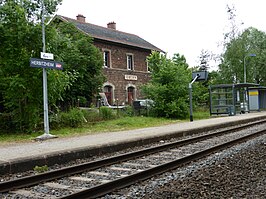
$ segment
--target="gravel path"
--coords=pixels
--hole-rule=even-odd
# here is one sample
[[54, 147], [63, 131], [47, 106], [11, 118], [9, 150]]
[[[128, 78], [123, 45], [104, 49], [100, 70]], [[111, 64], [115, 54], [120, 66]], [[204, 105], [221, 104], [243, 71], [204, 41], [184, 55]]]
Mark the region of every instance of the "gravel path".
[[228, 198], [232, 199], [239, 198], [250, 198], [255, 199], [266, 198], [266, 134], [252, 141], [249, 141], [238, 146], [213, 155], [201, 161], [162, 175], [155, 179], [149, 180], [137, 185], [129, 187], [129, 188], [114, 195], [105, 196], [104, 198], [139, 198], [146, 199], [150, 198], [154, 199], [171, 198], [219, 198]]

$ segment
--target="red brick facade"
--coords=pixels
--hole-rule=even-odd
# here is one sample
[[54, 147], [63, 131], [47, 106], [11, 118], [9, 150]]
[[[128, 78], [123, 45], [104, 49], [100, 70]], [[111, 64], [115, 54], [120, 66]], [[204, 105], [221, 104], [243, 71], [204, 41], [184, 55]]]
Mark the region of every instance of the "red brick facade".
[[[146, 58], [150, 55], [151, 51], [143, 49], [131, 48], [127, 46], [124, 46], [112, 44], [107, 44], [103, 41], [94, 41], [94, 45], [99, 48], [102, 52], [107, 51], [110, 53], [110, 67], [103, 67], [103, 71], [107, 79], [102, 88], [105, 93], [107, 89], [106, 86], [112, 89], [111, 92], [111, 96], [108, 101], [112, 104], [116, 104], [117, 99], [119, 104], [131, 104], [133, 99], [134, 100], [142, 98], [140, 91], [140, 86], [148, 82], [150, 78], [150, 74], [148, 71]], [[133, 56], [133, 70], [127, 70], [127, 55], [129, 54]], [[130, 91], [133, 91], [131, 95]], [[130, 99], [128, 98], [133, 97]]]

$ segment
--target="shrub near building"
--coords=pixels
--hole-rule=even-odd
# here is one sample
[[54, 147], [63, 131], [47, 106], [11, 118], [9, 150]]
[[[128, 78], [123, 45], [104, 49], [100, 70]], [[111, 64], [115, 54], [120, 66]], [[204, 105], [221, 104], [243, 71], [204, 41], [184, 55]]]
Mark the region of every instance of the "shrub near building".
[[178, 118], [182, 119], [188, 117], [188, 86], [190, 79], [191, 73], [186, 62], [185, 57], [178, 54], [174, 55], [173, 59], [168, 59], [166, 56], [156, 52], [153, 52], [151, 56], [148, 58], [149, 66], [151, 70], [151, 80], [149, 83], [142, 87], [142, 89], [147, 98], [152, 99], [154, 102], [153, 113], [154, 111], [155, 116], [161, 117], [174, 118]]

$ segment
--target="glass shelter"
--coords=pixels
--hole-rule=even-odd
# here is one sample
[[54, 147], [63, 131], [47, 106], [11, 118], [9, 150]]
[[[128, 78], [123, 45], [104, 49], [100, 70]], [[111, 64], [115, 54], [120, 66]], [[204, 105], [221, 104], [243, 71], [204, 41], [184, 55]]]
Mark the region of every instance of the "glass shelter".
[[[237, 84], [226, 84], [214, 85], [209, 87], [210, 99], [210, 114], [213, 115], [225, 114], [234, 115], [238, 113], [241, 113], [250, 112], [252, 108], [256, 107], [254, 110], [260, 111], [260, 104], [264, 104], [263, 103], [258, 101], [261, 99], [265, 99], [265, 92], [260, 92], [264, 95], [263, 96], [259, 97], [259, 90], [263, 89], [257, 85], [259, 84], [247, 83], [241, 83]], [[253, 97], [258, 93], [257, 98]], [[258, 104], [258, 106], [257, 106], [253, 104]], [[256, 88], [258, 92], [254, 92], [256, 91]]]

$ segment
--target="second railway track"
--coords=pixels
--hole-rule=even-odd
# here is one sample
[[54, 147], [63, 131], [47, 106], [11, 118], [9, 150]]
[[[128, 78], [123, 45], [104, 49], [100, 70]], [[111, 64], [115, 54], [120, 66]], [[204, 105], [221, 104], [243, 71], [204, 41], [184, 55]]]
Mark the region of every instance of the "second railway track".
[[[0, 192], [4, 197], [9, 198], [16, 196], [20, 196], [20, 198], [93, 198], [101, 196], [114, 190], [151, 177], [195, 160], [234, 144], [258, 135], [264, 134], [266, 130], [257, 130], [257, 126], [264, 126], [265, 120], [256, 122], [205, 135], [197, 136], [193, 138], [186, 139], [175, 142], [162, 145], [109, 158], [57, 170], [37, 175], [0, 183]], [[248, 128], [251, 130], [242, 130]]]

